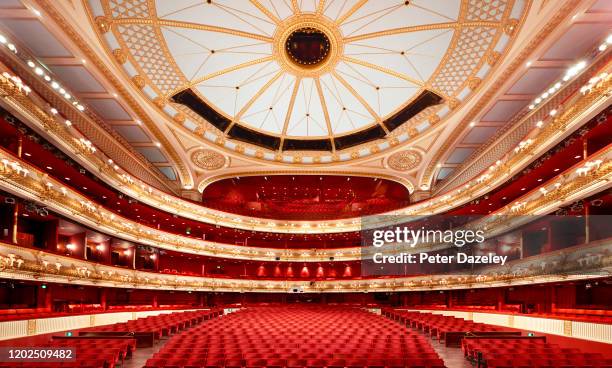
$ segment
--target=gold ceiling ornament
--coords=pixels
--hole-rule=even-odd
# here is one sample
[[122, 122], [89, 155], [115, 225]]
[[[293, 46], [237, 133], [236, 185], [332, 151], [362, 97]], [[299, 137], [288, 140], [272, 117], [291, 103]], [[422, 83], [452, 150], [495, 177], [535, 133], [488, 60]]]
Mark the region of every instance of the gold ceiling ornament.
[[153, 99], [153, 103], [159, 108], [162, 109], [166, 106], [167, 102], [167, 100], [162, 96], [158, 96]]
[[194, 151], [191, 155], [191, 160], [196, 167], [206, 170], [216, 170], [221, 168], [225, 166], [226, 162], [226, 158], [219, 153], [212, 150], [206, 149], [201, 149]]
[[119, 48], [112, 50], [112, 53], [115, 59], [119, 64], [123, 64], [127, 62], [127, 56], [124, 50], [120, 48]]
[[480, 85], [482, 81], [479, 77], [473, 76], [469, 78], [467, 82], [467, 86], [472, 90], [474, 90]]
[[407, 131], [410, 137], [416, 137], [419, 133], [415, 126], [413, 126], [409, 128], [408, 131]]
[[[343, 53], [344, 44], [342, 38], [342, 34], [339, 29], [337, 24], [327, 18], [311, 14], [300, 13], [292, 16], [282, 21], [277, 27], [274, 33], [273, 40], [273, 49], [272, 53], [274, 58], [283, 70], [298, 77], [318, 77], [333, 70]], [[307, 33], [320, 36], [322, 50], [321, 56], [314, 61], [300, 59], [295, 52], [292, 51], [292, 46], [296, 41], [294, 38], [300, 33]]]
[[487, 64], [488, 64], [491, 66], [492, 66], [497, 63], [501, 56], [501, 54], [497, 51], [491, 50], [493, 51], [489, 52], [486, 58]]
[[355, 151], [351, 152], [351, 155], [350, 155], [352, 159], [356, 159], [359, 158], [360, 154], [359, 155], [359, 151]]
[[460, 102], [458, 99], [454, 98], [453, 98], [447, 101], [447, 103], [448, 107], [452, 110], [454, 110], [460, 106]]
[[173, 120], [178, 123], [181, 124], [183, 124], [184, 123], [186, 119], [185, 114], [182, 113], [182, 112], [178, 112], [173, 116]]
[[301, 163], [302, 161], [302, 157], [303, 156], [295, 154], [297, 155], [294, 155], [292, 160], [294, 164], [295, 163]]
[[99, 16], [95, 18], [95, 22], [101, 34], [107, 33], [110, 29], [111, 25], [111, 22], [104, 16]]
[[419, 165], [422, 160], [422, 157], [420, 153], [414, 150], [404, 150], [393, 154], [389, 157], [387, 161], [387, 165], [394, 170], [399, 171], [405, 171], [410, 170], [415, 168]]
[[217, 144], [219, 146], [224, 146], [225, 144], [225, 139], [222, 137], [217, 137], [215, 140], [215, 144]]
[[321, 163], [321, 156], [316, 156], [313, 158], [313, 162], [317, 164]]
[[433, 125], [435, 125], [440, 122], [441, 119], [440, 119], [439, 115], [438, 115], [434, 113], [428, 118], [429, 122]]
[[145, 87], [146, 83], [145, 79], [140, 75], [137, 74], [132, 77], [132, 81], [137, 88], [142, 89]]
[[236, 152], [240, 153], [244, 153], [245, 149], [244, 145], [240, 144], [238, 144], [235, 149], [236, 151]]
[[256, 158], [262, 159], [264, 156], [264, 152], [260, 150], [256, 150], [255, 155]]
[[503, 25], [503, 29], [506, 34], [510, 35], [510, 36], [514, 34], [516, 30], [519, 23], [518, 19], [511, 18], [506, 21]]
[[380, 149], [378, 145], [374, 145], [370, 147], [370, 152], [372, 153], [376, 153], [380, 152]]

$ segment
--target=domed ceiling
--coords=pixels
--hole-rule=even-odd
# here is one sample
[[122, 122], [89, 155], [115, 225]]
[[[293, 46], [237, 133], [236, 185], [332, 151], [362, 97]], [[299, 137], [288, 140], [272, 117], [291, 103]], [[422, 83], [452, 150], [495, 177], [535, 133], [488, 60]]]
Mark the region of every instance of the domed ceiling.
[[466, 99], [488, 73], [494, 61], [503, 53], [525, 9], [523, 1], [501, 0], [483, 1], [311, 0], [90, 0], [89, 10], [106, 44], [137, 86], [175, 122], [212, 141], [238, 140], [238, 151], [248, 151], [257, 158], [275, 159], [284, 151], [323, 151], [331, 153], [375, 141], [378, 147], [370, 150], [374, 153], [389, 147], [388, 140], [401, 141], [418, 134], [436, 123]]

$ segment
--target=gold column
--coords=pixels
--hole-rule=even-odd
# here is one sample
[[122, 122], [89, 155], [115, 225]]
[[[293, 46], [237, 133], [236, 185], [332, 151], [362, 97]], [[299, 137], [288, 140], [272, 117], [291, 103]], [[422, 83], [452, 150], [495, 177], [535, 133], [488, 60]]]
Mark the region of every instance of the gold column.
[[[17, 200], [14, 207], [13, 216], [13, 221], [12, 242], [17, 245], [18, 218], [19, 213], [18, 210], [18, 203]], [[18, 158], [22, 158], [23, 144], [23, 136], [19, 133], [18, 139], [18, 143], [17, 154]]]

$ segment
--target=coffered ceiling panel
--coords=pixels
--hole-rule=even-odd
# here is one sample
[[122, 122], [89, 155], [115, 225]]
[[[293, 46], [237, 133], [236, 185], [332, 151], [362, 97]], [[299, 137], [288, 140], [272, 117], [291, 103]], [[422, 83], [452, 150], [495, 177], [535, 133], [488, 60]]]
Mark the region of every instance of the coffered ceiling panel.
[[450, 155], [447, 160], [448, 165], [449, 164], [459, 164], [463, 162], [475, 149], [473, 148], [456, 148]]
[[579, 23], [572, 26], [542, 57], [543, 60], [572, 60], [584, 56], [585, 52], [593, 46], [590, 42], [585, 42], [585, 40], [590, 40], [603, 38], [609, 33], [612, 28], [611, 24], [591, 23]]
[[508, 91], [508, 94], [539, 94], [542, 90], [542, 86], [550, 85], [564, 73], [565, 69], [559, 68], [530, 68], [525, 73]]
[[462, 142], [466, 144], [481, 144], [485, 142], [492, 136], [496, 133], [499, 127], [481, 127], [477, 126], [472, 129], [464, 138]]
[[102, 86], [98, 80], [94, 78], [88, 70], [84, 66], [78, 65], [55, 65], [50, 68], [61, 80], [65, 81], [68, 86], [72, 91], [81, 93], [101, 93], [106, 92], [106, 89]]
[[0, 24], [8, 29], [14, 35], [19, 39], [26, 43], [32, 52], [39, 57], [68, 57], [73, 56], [49, 31], [44, 25], [37, 20], [21, 19], [2, 19]]
[[168, 162], [168, 160], [167, 159], [159, 149], [154, 147], [136, 147], [136, 151], [137, 150], [150, 161], [154, 163], [159, 163]]
[[97, 113], [103, 118], [109, 120], [130, 120], [131, 118], [124, 108], [115, 100], [110, 98], [102, 98], [98, 99], [91, 98], [86, 100], [87, 104], [96, 110]]
[[139, 126], [127, 125], [114, 125], [113, 128], [130, 143], [142, 143], [151, 142], [149, 137]]
[[502, 100], [495, 103], [491, 109], [482, 117], [481, 121], [488, 122], [506, 122], [519, 111], [528, 104], [528, 101], [524, 101], [520, 100], [516, 101], [512, 100]]

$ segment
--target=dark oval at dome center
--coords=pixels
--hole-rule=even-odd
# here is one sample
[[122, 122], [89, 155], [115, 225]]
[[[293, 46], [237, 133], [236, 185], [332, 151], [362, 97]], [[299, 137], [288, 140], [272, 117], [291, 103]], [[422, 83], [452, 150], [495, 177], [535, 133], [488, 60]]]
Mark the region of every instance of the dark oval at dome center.
[[305, 66], [314, 66], [324, 61], [329, 54], [330, 44], [328, 37], [322, 32], [314, 28], [306, 27], [308, 28], [301, 28], [291, 33], [285, 42], [286, 51], [291, 59], [297, 64]]

